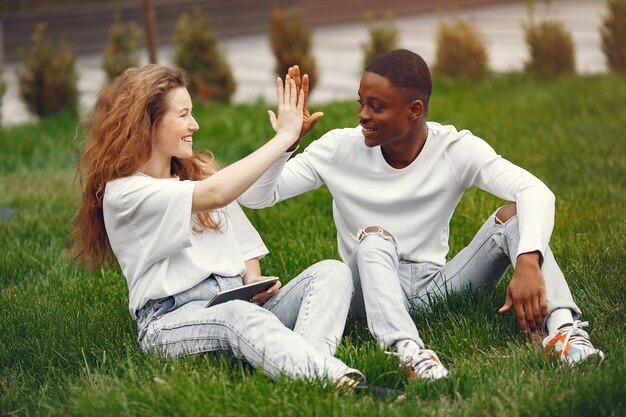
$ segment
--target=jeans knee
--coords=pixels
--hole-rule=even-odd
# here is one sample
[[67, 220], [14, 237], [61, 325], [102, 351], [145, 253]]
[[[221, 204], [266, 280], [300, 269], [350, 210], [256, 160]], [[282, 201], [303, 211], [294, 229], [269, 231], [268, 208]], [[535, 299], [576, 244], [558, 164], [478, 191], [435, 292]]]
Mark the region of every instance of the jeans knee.
[[386, 240], [390, 241], [396, 244], [396, 238], [391, 233], [379, 226], [371, 226], [361, 229], [357, 235], [357, 240], [361, 243], [366, 236], [377, 236], [381, 237]]
[[354, 250], [358, 256], [366, 256], [372, 251], [386, 250], [385, 247], [391, 247], [383, 244], [387, 242], [391, 243], [395, 254], [395, 250], [397, 249], [397, 244], [395, 236], [379, 226], [371, 226], [360, 230], [357, 236], [358, 243]]
[[316, 274], [316, 278], [324, 281], [324, 285], [331, 287], [338, 291], [346, 291], [352, 294], [353, 290], [352, 272], [348, 265], [338, 260], [323, 260], [318, 263], [320, 273]]
[[331, 259], [327, 259], [318, 262], [317, 265], [321, 268], [319, 269], [326, 273], [330, 273], [345, 274], [349, 269], [346, 264], [338, 260]]
[[495, 219], [496, 224], [504, 224], [517, 214], [516, 207], [516, 203], [511, 203], [504, 206], [497, 210], [496, 214]]
[[232, 318], [234, 319], [232, 324], [243, 323], [252, 323], [265, 320], [269, 312], [258, 305], [244, 300], [232, 300], [222, 305], [225, 313], [224, 317]]

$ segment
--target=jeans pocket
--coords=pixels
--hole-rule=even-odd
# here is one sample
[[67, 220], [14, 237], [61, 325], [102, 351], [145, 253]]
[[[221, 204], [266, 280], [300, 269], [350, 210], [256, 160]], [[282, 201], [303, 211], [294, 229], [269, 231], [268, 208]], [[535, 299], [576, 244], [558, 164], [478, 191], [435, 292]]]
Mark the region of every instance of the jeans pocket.
[[410, 293], [411, 298], [415, 298], [419, 293], [422, 287], [420, 282], [423, 268], [420, 264], [410, 264], [411, 278], [411, 295]]
[[221, 282], [222, 278], [215, 275], [210, 276], [194, 286], [173, 296], [174, 302], [174, 309], [177, 309], [191, 302], [203, 300], [208, 301], [212, 299], [215, 294], [222, 290], [220, 282]]
[[174, 297], [168, 297], [150, 302], [139, 312], [139, 317], [137, 321], [138, 339], [141, 343], [146, 335], [150, 326], [164, 315], [173, 310], [174, 304]]
[[230, 290], [231, 289], [241, 287], [243, 284], [243, 280], [241, 276], [227, 277], [220, 276], [218, 275], [214, 275], [219, 287], [220, 291]]

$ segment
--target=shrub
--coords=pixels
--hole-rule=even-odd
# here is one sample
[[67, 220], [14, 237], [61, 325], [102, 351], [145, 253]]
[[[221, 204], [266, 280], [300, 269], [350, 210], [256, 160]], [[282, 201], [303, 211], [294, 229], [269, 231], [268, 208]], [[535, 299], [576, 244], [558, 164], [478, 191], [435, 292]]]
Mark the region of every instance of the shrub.
[[626, 0], [608, 0], [607, 5], [608, 13], [603, 22], [601, 29], [602, 45], [602, 49], [606, 57], [608, 67], [615, 71], [626, 72]]
[[[527, 0], [529, 19], [528, 23], [524, 25], [525, 37], [529, 52], [529, 59], [525, 65], [526, 72], [542, 76], [558, 76], [563, 74], [575, 72], [575, 64], [574, 45], [571, 34], [567, 31], [561, 22], [556, 20], [544, 20], [539, 22], [535, 22], [534, 17], [534, 4], [532, 0]], [[550, 5], [550, 1], [546, 1], [546, 4]]]
[[310, 90], [312, 90], [317, 80], [317, 72], [315, 60], [311, 50], [312, 40], [311, 28], [304, 22], [302, 12], [298, 9], [292, 9], [284, 11], [275, 6], [271, 13], [271, 19], [270, 38], [271, 48], [276, 59], [275, 72], [277, 76], [284, 77], [289, 67], [295, 65], [299, 65], [301, 74], [308, 74], [310, 81]]
[[471, 21], [455, 17], [448, 22], [442, 21], [439, 25], [437, 32], [436, 45], [436, 62], [434, 66], [434, 72], [454, 77], [466, 76], [475, 79], [481, 79], [485, 77], [489, 70], [489, 60], [487, 51], [486, 42], [482, 34]]
[[78, 103], [77, 74], [75, 66], [75, 55], [69, 48], [69, 38], [67, 34], [58, 47], [44, 39], [46, 24], [40, 23], [36, 27], [31, 39], [33, 43], [27, 54], [22, 70], [18, 72], [20, 94], [30, 112], [39, 116], [44, 116], [58, 113], [65, 110], [76, 112]]
[[[0, 68], [0, 109], [3, 97], [6, 92], [6, 87], [7, 89], [6, 82], [4, 81], [3, 74], [3, 70], [4, 69]], [[1, 112], [0, 114], [0, 123], [1, 121]]]
[[138, 46], [141, 39], [141, 32], [136, 22], [131, 21], [126, 24], [122, 23], [119, 11], [115, 15], [114, 20], [109, 30], [109, 43], [103, 58], [102, 66], [109, 80], [114, 78], [128, 68], [139, 66]]
[[395, 26], [393, 13], [388, 13], [386, 16], [386, 25], [376, 25], [372, 14], [365, 14], [365, 20], [367, 24], [369, 33], [369, 41], [360, 44], [364, 54], [363, 63], [363, 68], [365, 68], [373, 59], [382, 54], [388, 52], [397, 48], [399, 36], [398, 30]]
[[217, 35], [209, 28], [207, 18], [199, 7], [195, 7], [191, 15], [184, 13], [180, 16], [175, 26], [174, 33], [175, 52], [173, 60], [176, 65], [188, 72], [190, 78], [189, 91], [196, 98], [205, 102], [228, 102], [235, 91], [236, 85], [230, 66], [219, 48]]

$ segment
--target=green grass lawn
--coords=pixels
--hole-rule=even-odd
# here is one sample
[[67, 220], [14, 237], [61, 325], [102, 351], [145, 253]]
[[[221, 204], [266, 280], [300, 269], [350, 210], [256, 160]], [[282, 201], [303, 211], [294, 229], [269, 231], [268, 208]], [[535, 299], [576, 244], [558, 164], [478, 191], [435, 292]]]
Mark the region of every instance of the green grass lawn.
[[[70, 260], [66, 240], [76, 202], [73, 139], [77, 119], [66, 115], [0, 131], [0, 207], [13, 209], [14, 216], [0, 225], [0, 415], [105, 416], [364, 416], [447, 415], [566, 416], [577, 415], [622, 416], [626, 414], [625, 216], [626, 192], [626, 78], [614, 75], [538, 80], [519, 75], [497, 75], [481, 83], [436, 80], [430, 119], [468, 129], [490, 143], [499, 154], [539, 176], [557, 195], [556, 223], [551, 245], [582, 311], [594, 343], [607, 354], [602, 368], [587, 363], [572, 369], [545, 358], [539, 345], [521, 339], [513, 313], [500, 318], [496, 312], [504, 300], [504, 284], [493, 293], [454, 295], [436, 305], [431, 312], [415, 311], [414, 316], [425, 342], [439, 353], [452, 375], [443, 381], [408, 384], [395, 359], [382, 353], [369, 335], [364, 323], [350, 319], [337, 356], [363, 371], [371, 383], [405, 389], [410, 398], [399, 405], [367, 398], [343, 397], [323, 383], [270, 379], [238, 362], [206, 355], [173, 360], [143, 356], [136, 340], [136, 329], [127, 311], [127, 286], [117, 266], [89, 272]], [[277, 275], [285, 282], [312, 263], [325, 258], [337, 258], [330, 196], [324, 188], [270, 208], [247, 212], [272, 253], [261, 262], [266, 274]], [[201, 129], [195, 136], [195, 146], [210, 148], [225, 165], [249, 153], [271, 136], [264, 103], [250, 106], [196, 106]], [[487, 216], [502, 202], [480, 191], [470, 190], [462, 200], [451, 223], [451, 256], [467, 244]], [[309, 141], [331, 128], [357, 125], [356, 101], [320, 107], [326, 114]]]

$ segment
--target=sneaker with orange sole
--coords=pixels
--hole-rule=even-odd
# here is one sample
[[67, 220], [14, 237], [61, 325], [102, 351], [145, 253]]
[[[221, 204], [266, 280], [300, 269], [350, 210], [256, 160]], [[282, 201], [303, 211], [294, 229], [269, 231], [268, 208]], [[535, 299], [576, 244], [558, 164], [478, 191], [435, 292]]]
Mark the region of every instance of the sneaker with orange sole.
[[401, 354], [393, 352], [385, 352], [394, 356], [398, 356], [401, 364], [405, 369], [410, 380], [437, 380], [447, 377], [449, 372], [443, 365], [435, 352], [429, 349], [419, 348], [415, 348], [407, 349]]
[[572, 366], [591, 357], [597, 357], [600, 364], [604, 358], [604, 353], [600, 350], [594, 347], [589, 340], [589, 334], [581, 328], [589, 325], [587, 321], [582, 322], [577, 320], [571, 323], [561, 326], [555, 333], [547, 336], [542, 343], [546, 355], [549, 355], [552, 349], [556, 350], [556, 355], [563, 361]]

